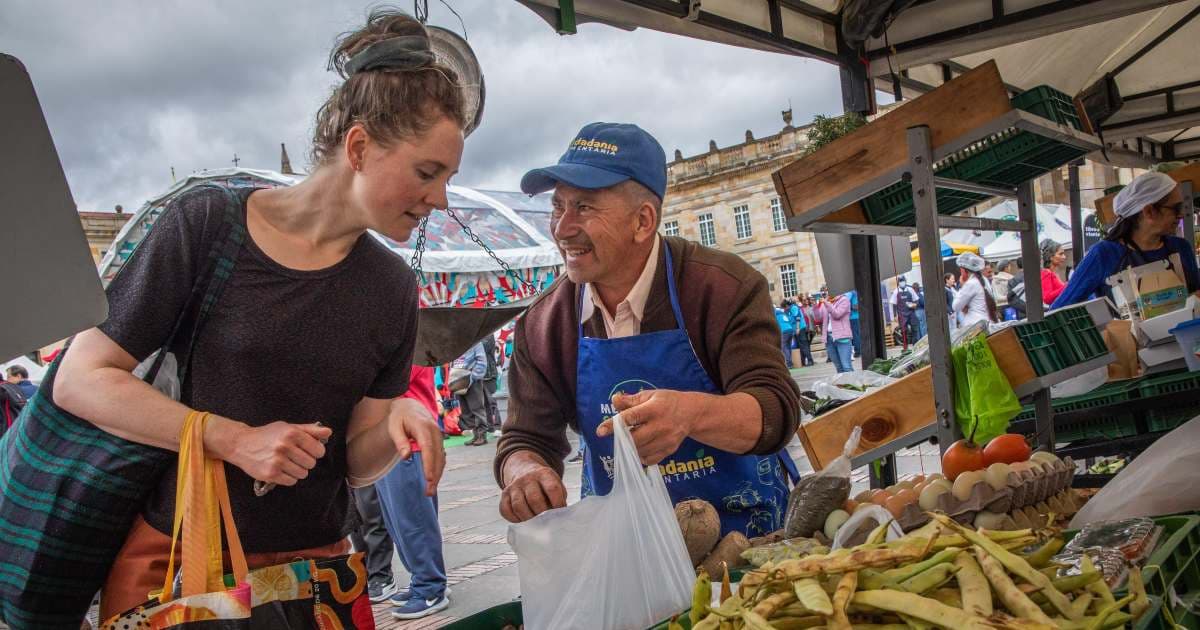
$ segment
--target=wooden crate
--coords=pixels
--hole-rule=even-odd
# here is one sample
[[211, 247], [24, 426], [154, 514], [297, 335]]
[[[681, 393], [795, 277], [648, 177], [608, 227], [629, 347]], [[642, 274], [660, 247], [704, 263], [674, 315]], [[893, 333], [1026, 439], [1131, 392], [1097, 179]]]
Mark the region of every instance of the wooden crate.
[[1037, 375], [1013, 327], [1008, 327], [987, 337], [988, 343], [999, 367], [1005, 374], [1014, 389], [1027, 382], [1035, 379]]
[[799, 215], [890, 170], [903, 166], [908, 160], [906, 129], [922, 125], [930, 127], [933, 147], [938, 147], [1012, 110], [1012, 106], [996, 65], [989, 61], [957, 77], [925, 95], [908, 102], [851, 133], [784, 167], [773, 174], [775, 185], [789, 216]]
[[888, 443], [933, 423], [935, 415], [931, 367], [927, 366], [893, 383], [826, 413], [798, 428], [798, 434], [814, 470], [821, 470], [841, 454], [847, 439], [855, 426], [862, 426], [862, 436], [855, 456]]

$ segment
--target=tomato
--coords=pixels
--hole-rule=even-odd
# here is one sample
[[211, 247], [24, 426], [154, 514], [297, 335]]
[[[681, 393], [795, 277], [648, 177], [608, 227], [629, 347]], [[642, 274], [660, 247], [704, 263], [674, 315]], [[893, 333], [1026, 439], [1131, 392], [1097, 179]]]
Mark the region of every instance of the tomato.
[[1024, 436], [1017, 434], [1004, 434], [990, 440], [983, 450], [983, 458], [985, 466], [995, 463], [1002, 463], [1011, 464], [1029, 460], [1031, 453], [1031, 449]]
[[955, 480], [962, 472], [982, 470], [985, 466], [983, 452], [976, 444], [967, 439], [961, 439], [952, 444], [942, 456], [942, 472], [948, 480]]

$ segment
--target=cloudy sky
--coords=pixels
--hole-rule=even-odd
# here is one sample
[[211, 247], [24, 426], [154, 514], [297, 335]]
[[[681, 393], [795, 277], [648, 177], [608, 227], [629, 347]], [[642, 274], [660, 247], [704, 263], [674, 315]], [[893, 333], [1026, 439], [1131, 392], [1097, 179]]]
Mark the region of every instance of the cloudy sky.
[[[199, 169], [231, 166], [235, 153], [243, 166], [279, 169], [279, 143], [286, 143], [294, 168], [305, 168], [313, 115], [332, 87], [337, 76], [324, 70], [328, 51], [337, 33], [360, 26], [371, 3], [358, 0], [153, 1], [109, 0], [99, 3], [62, 0], [4, 0], [0, 13], [0, 51], [20, 57], [31, 74], [79, 209], [105, 211], [120, 203], [129, 211], [171, 185], [171, 167], [179, 177]], [[792, 104], [797, 125], [817, 114], [841, 113], [837, 69], [822, 62], [695, 41], [641, 29], [632, 33], [598, 25], [581, 25], [578, 35], [561, 37], [535, 14], [512, 0], [447, 0], [461, 15], [486, 77], [487, 99], [483, 125], [468, 139], [463, 167], [454, 183], [513, 191], [525, 169], [554, 161], [579, 127], [593, 120], [635, 122], [657, 136], [670, 156], [677, 147], [687, 156], [706, 151], [711, 138], [723, 147], [740, 142], [748, 128], [758, 137], [779, 131], [781, 110]], [[460, 23], [439, 1], [430, 1], [430, 22], [462, 33]], [[396, 5], [411, 11], [411, 2], [399, 0]]]

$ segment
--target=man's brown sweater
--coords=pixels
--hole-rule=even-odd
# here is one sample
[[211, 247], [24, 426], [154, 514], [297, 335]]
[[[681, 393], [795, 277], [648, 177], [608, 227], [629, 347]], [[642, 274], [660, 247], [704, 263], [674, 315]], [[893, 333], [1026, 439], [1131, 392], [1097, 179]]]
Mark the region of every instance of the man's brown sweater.
[[[641, 333], [649, 333], [677, 327], [670, 303], [663, 258], [668, 250], [673, 257], [675, 280], [687, 333], [701, 365], [723, 394], [743, 392], [756, 398], [763, 413], [762, 433], [750, 453], [771, 454], [783, 448], [796, 430], [800, 417], [798, 387], [790, 376], [780, 352], [780, 336], [765, 278], [740, 258], [676, 237], [664, 237], [658, 267], [643, 315]], [[570, 448], [566, 433], [568, 426], [578, 431], [575, 396], [578, 323], [578, 286], [563, 275], [518, 319], [514, 333], [515, 347], [508, 373], [509, 403], [494, 465], [497, 480], [502, 482], [501, 473], [505, 459], [518, 450], [537, 452], [560, 476]], [[598, 308], [583, 329], [588, 336], [604, 337], [606, 331]]]

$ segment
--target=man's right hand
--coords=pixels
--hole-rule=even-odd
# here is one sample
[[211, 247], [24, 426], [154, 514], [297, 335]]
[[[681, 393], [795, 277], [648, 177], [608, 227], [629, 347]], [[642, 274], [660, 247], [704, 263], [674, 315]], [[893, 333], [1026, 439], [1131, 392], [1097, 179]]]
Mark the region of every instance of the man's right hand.
[[528, 451], [518, 451], [509, 456], [504, 464], [503, 478], [505, 483], [500, 502], [500, 513], [506, 520], [516, 523], [526, 521], [547, 510], [566, 506], [566, 490], [559, 475], [538, 456]]
[[260, 427], [251, 427], [236, 421], [214, 416], [210, 418], [205, 434], [205, 447], [212, 450], [210, 455], [233, 464], [254, 479], [283, 486], [293, 486], [300, 480], [305, 479], [325, 452], [324, 441], [329, 439], [332, 429], [315, 424], [295, 424], [279, 421]]

